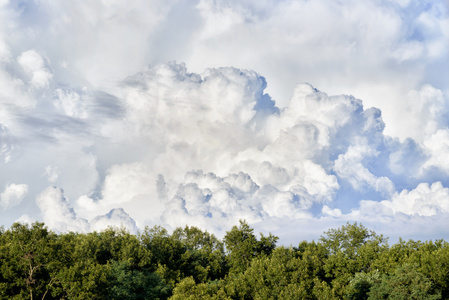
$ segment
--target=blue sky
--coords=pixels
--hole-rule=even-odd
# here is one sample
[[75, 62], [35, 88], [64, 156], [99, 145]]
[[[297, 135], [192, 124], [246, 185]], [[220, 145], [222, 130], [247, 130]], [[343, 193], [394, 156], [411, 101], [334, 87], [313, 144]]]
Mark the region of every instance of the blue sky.
[[448, 238], [447, 221], [449, 214], [449, 48], [449, 4], [445, 1], [386, 0], [382, 1], [210, 1], [18, 1], [2, 0], [0, 6], [0, 223], [8, 228], [13, 222], [44, 221], [50, 228], [59, 231], [90, 231], [121, 224], [134, 231], [156, 224], [171, 228], [188, 224], [201, 227], [220, 236], [240, 219], [245, 219], [259, 231], [275, 233], [286, 244], [317, 237], [328, 228], [356, 221], [387, 236], [420, 239]]

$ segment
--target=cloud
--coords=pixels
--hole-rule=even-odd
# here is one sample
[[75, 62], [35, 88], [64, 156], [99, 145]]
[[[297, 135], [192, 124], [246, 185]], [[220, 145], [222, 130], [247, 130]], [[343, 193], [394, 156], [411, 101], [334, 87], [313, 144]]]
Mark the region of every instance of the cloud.
[[37, 220], [33, 218], [26, 214], [24, 215], [23, 215], [18, 219], [15, 221], [19, 223], [31, 225], [33, 223], [37, 221]]
[[[422, 141], [439, 129], [447, 127], [449, 125], [447, 121], [448, 112], [447, 104], [442, 91], [437, 89], [430, 85], [423, 85], [420, 90], [411, 90], [405, 97], [405, 103], [403, 110], [400, 114], [401, 120], [408, 119], [409, 121], [397, 124], [398, 128], [401, 127], [404, 131], [408, 130], [408, 136], [418, 141]], [[422, 120], [426, 120], [423, 125]]]
[[31, 85], [36, 88], [40, 88], [47, 87], [53, 75], [45, 65], [43, 58], [34, 50], [29, 50], [22, 53], [17, 59], [18, 63], [24, 70], [29, 77], [30, 77]]
[[50, 166], [45, 167], [45, 170], [44, 175], [47, 176], [47, 180], [50, 182], [54, 183], [58, 178], [58, 168], [54, 166], [48, 165]]
[[108, 213], [104, 215], [95, 217], [90, 223], [90, 231], [101, 231], [108, 227], [121, 228], [125, 228], [129, 233], [137, 234], [138, 230], [135, 222], [123, 209], [119, 208], [120, 209], [113, 209]]
[[[201, 74], [189, 73], [185, 64], [167, 63], [148, 68], [123, 80], [121, 96], [87, 93], [80, 93], [67, 90], [56, 94], [57, 100], [51, 102], [55, 108], [72, 120], [90, 120], [92, 116], [103, 116], [101, 127], [97, 132], [99, 140], [87, 140], [80, 134], [78, 146], [67, 139], [74, 134], [60, 133], [51, 135], [60, 145], [50, 147], [55, 154], [63, 150], [74, 157], [78, 157], [77, 163], [57, 158], [42, 164], [40, 175], [50, 182], [67, 187], [74, 202], [70, 204], [61, 188], [49, 187], [37, 196], [36, 202], [47, 225], [58, 231], [85, 231], [100, 230], [109, 226], [124, 226], [133, 232], [147, 225], [161, 223], [169, 228], [191, 224], [223, 236], [225, 230], [243, 218], [262, 228], [265, 221], [274, 229], [281, 220], [305, 220], [326, 224], [348, 219], [383, 223], [402, 215], [409, 216], [437, 217], [447, 213], [444, 200], [446, 189], [441, 181], [427, 186], [419, 181], [432, 175], [439, 179], [437, 169], [444, 173], [444, 144], [447, 139], [445, 130], [428, 129], [433, 133], [422, 141], [410, 139], [404, 141], [386, 136], [380, 110], [364, 107], [361, 100], [345, 95], [330, 96], [308, 84], [299, 84], [295, 89], [288, 106], [281, 110], [264, 90], [267, 85], [265, 79], [254, 71], [227, 68], [209, 69]], [[341, 203], [340, 198], [355, 193], [362, 201]], [[97, 109], [98, 99], [108, 99], [105, 109]], [[60, 106], [64, 99], [76, 102], [78, 106]], [[119, 110], [117, 114], [107, 112], [108, 105]], [[102, 154], [107, 148], [115, 154]], [[75, 184], [75, 177], [85, 180]], [[50, 122], [45, 125], [50, 128], [56, 125]], [[89, 121], [80, 127], [91, 126]], [[426, 200], [416, 200], [417, 195]], [[102, 216], [101, 211], [110, 211]]]
[[[75, 211], [69, 202], [64, 196], [64, 191], [61, 189], [54, 186], [50, 186], [37, 196], [36, 202], [43, 216], [43, 219], [46, 225], [51, 229], [60, 232], [74, 231], [81, 232], [101, 231], [109, 227], [124, 228], [133, 233], [137, 233], [137, 229], [135, 221], [121, 208], [112, 209], [109, 213], [95, 217], [89, 222], [85, 219], [78, 217]], [[17, 221], [29, 223], [29, 216], [24, 215]]]
[[27, 193], [28, 191], [28, 186], [25, 184], [10, 184], [6, 185], [4, 190], [0, 195], [0, 206], [5, 210], [17, 205], [21, 202]]
[[449, 194], [449, 189], [443, 186], [441, 182], [436, 182], [430, 185], [424, 182], [420, 184], [412, 191], [404, 190], [394, 196], [390, 202], [381, 202], [386, 206], [391, 208], [394, 213], [404, 213], [410, 215], [431, 216], [436, 215], [439, 213], [449, 213], [449, 202], [447, 201]]
[[349, 220], [362, 222], [382, 231], [393, 239], [397, 239], [398, 237], [407, 238], [428, 240], [438, 238], [444, 234], [445, 230], [444, 224], [448, 215], [449, 207], [449, 202], [447, 201], [449, 194], [449, 189], [443, 186], [441, 182], [435, 182], [431, 184], [425, 183], [421, 183], [415, 188], [411, 190], [403, 190], [392, 195], [390, 199], [381, 201], [377, 201], [367, 200], [361, 201], [359, 207], [352, 209], [350, 213], [344, 214], [338, 209], [332, 209], [328, 206], [324, 206], [322, 211], [324, 216], [330, 216], [335, 220]]
[[88, 223], [86, 220], [77, 218], [77, 215], [64, 196], [63, 190], [54, 186], [50, 186], [37, 196], [36, 202], [42, 213], [43, 219], [47, 226], [52, 229], [60, 232], [75, 231], [86, 232], [88, 228]]
[[8, 163], [11, 159], [11, 156], [15, 148], [14, 143], [12, 143], [10, 134], [8, 129], [6, 125], [0, 123], [0, 156], [2, 159], [4, 163]]
[[[127, 109], [125, 125], [127, 129], [125, 140], [131, 136], [143, 142], [142, 146], [152, 150], [138, 162], [112, 165], [107, 171], [99, 201], [84, 197], [76, 203], [82, 211], [94, 211], [98, 208], [119, 205], [144, 222], [156, 222], [161, 214], [164, 221], [171, 226], [182, 223], [215, 224], [229, 224], [243, 218], [259, 221], [265, 218], [300, 217], [314, 217], [310, 210], [316, 204], [333, 202], [340, 188], [339, 181], [348, 181], [359, 193], [369, 189], [381, 196], [395, 193], [395, 186], [388, 177], [392, 171], [387, 168], [372, 168], [373, 161], [385, 159], [394, 149], [383, 134], [384, 124], [378, 109], [364, 109], [361, 101], [349, 96], [329, 96], [307, 84], [298, 85], [287, 108], [280, 110], [263, 90], [266, 86], [265, 80], [256, 73], [232, 68], [209, 69], [201, 75], [187, 72], [185, 65], [172, 63], [156, 66], [129, 78], [124, 83], [124, 99]], [[231, 178], [239, 178], [240, 184], [252, 188], [243, 189], [230, 182]], [[144, 213], [139, 208], [150, 201], [152, 209]], [[116, 138], [123, 132], [123, 128], [118, 128]]]
[[[113, 98], [123, 110], [123, 121], [117, 123], [113, 117], [105, 126], [109, 131], [102, 131], [115, 143], [124, 144], [119, 159], [104, 160], [98, 151], [107, 147], [93, 141], [91, 154], [102, 160], [97, 166], [109, 161], [109, 166], [100, 174], [101, 184], [95, 192], [75, 197], [71, 218], [77, 221], [80, 217], [93, 220], [89, 228], [84, 222], [85, 230], [96, 230], [109, 224], [117, 225], [127, 218], [126, 226], [132, 230], [150, 224], [162, 223], [171, 228], [188, 224], [195, 225], [219, 234], [242, 218], [254, 224], [285, 219], [319, 220], [322, 216], [338, 219], [366, 219], [363, 212], [382, 211], [378, 216], [371, 214], [367, 220], [391, 219], [395, 214], [385, 213], [392, 209], [384, 201], [398, 202], [394, 198], [403, 191], [396, 185], [414, 188], [436, 165], [433, 161], [441, 151], [427, 140], [423, 143], [410, 139], [403, 142], [383, 134], [385, 125], [377, 108], [364, 108], [361, 100], [345, 95], [330, 96], [307, 83], [296, 86], [288, 107], [277, 109], [273, 100], [264, 91], [267, 81], [255, 72], [233, 68], [208, 69], [201, 74], [189, 73], [184, 64], [168, 63], [149, 68], [123, 81], [121, 98]], [[351, 202], [339, 203], [341, 197], [349, 192], [371, 200], [361, 201], [359, 210]], [[60, 170], [47, 165], [46, 175], [59, 181], [51, 171]], [[148, 151], [125, 152], [133, 146]], [[112, 211], [98, 218], [98, 211]], [[55, 227], [65, 225], [50, 220]], [[115, 212], [116, 206], [124, 210]]]
[[383, 176], [381, 177], [377, 177], [370, 172], [363, 164], [362, 160], [372, 159], [374, 157], [378, 155], [378, 152], [368, 146], [367, 140], [363, 139], [350, 146], [345, 154], [340, 154], [335, 162], [334, 169], [336, 171], [340, 178], [347, 179], [353, 187], [354, 189], [359, 190], [373, 189], [376, 191], [381, 193], [386, 196], [393, 194], [395, 190], [393, 182], [388, 178]]
[[21, 217], [47, 220], [56, 230], [90, 230], [123, 219], [129, 229], [157, 224], [172, 227], [189, 223], [220, 233], [243, 217], [264, 230], [274, 229], [291, 235], [300, 234], [292, 226], [307, 226], [320, 234], [325, 227], [360, 219], [380, 227], [388, 220], [393, 226], [419, 229], [426, 219], [436, 228], [447, 214], [442, 198], [449, 183], [446, 154], [448, 149], [448, 8], [446, 1], [363, 1], [332, 2], [327, 0], [307, 1], [169, 1], [149, 0], [127, 4], [100, 1], [80, 2], [24, 1], [20, 3], [9, 1], [0, 3], [0, 184], [6, 188], [12, 181], [27, 185], [28, 192], [14, 201], [2, 200], [9, 209], [0, 216], [7, 225]]
[[430, 158], [424, 165], [424, 171], [435, 169], [439, 169], [445, 173], [445, 174], [449, 174], [449, 163], [448, 159], [447, 154], [449, 150], [449, 129], [440, 129], [432, 134], [429, 138], [425, 140], [424, 145]]

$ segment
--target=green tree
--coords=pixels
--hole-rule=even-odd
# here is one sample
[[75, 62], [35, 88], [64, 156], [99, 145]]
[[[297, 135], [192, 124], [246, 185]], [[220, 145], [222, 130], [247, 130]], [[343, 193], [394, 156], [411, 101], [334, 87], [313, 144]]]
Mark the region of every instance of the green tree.
[[449, 243], [442, 241], [444, 240], [439, 240], [434, 243], [430, 242], [426, 243], [426, 248], [428, 248], [428, 251], [420, 251], [423, 252], [420, 257], [420, 266], [419, 271], [429, 278], [434, 283], [435, 289], [440, 290], [443, 299], [449, 299]]
[[184, 228], [176, 228], [171, 236], [176, 240], [180, 241], [183, 246], [183, 252], [181, 256], [181, 264], [180, 266], [182, 277], [186, 277], [193, 276], [196, 282], [204, 282], [217, 279], [224, 277], [227, 272], [227, 266], [226, 262], [223, 242], [219, 241], [214, 235], [203, 231], [196, 227], [191, 227], [187, 226]]
[[394, 299], [399, 300], [418, 299], [422, 300], [427, 299], [429, 300], [434, 299], [441, 299], [441, 294], [437, 291], [435, 289], [432, 282], [423, 274], [417, 271], [417, 265], [404, 264], [396, 269], [394, 274], [382, 276], [381, 280], [374, 283], [370, 290], [368, 299]]
[[50, 272], [54, 252], [53, 245], [56, 238], [56, 235], [48, 230], [43, 223], [36, 222], [31, 225], [17, 223], [13, 224], [9, 230], [3, 231], [1, 235], [0, 254], [0, 270], [2, 281], [0, 287], [1, 289], [0, 294], [4, 299], [23, 298], [45, 298], [54, 282]]
[[295, 256], [295, 251], [290, 248], [279, 247], [274, 250], [270, 256], [264, 255], [252, 259], [250, 266], [244, 272], [231, 274], [225, 279], [226, 284], [225, 288], [228, 295], [235, 299], [284, 299], [288, 295], [297, 297], [301, 299], [306, 299], [307, 294], [305, 289], [297, 279], [297, 271], [300, 267], [300, 261]]
[[254, 230], [244, 221], [240, 220], [240, 224], [239, 227], [235, 226], [229, 231], [226, 234], [224, 238], [227, 253], [227, 259], [231, 268], [231, 271], [236, 272], [241, 272], [245, 270], [249, 267], [251, 260], [261, 254], [269, 255], [275, 248], [278, 237], [271, 235], [271, 232], [267, 238], [262, 233], [259, 241], [253, 233]]
[[328, 250], [328, 256], [324, 268], [328, 279], [332, 287], [332, 292], [335, 297], [342, 298], [348, 293], [347, 289], [350, 281], [357, 272], [369, 272], [372, 268], [372, 262], [378, 258], [382, 253], [388, 250], [387, 239], [366, 228], [362, 225], [356, 223], [352, 224], [348, 223], [340, 228], [328, 230], [320, 239], [321, 244]]
[[325, 232], [323, 237], [321, 235], [320, 241], [325, 248], [327, 248], [331, 255], [342, 253], [351, 258], [355, 257], [363, 246], [368, 244], [383, 245], [387, 245], [387, 239], [381, 235], [377, 235], [375, 232], [368, 229], [362, 225], [357, 223], [352, 224], [348, 223], [337, 229], [331, 229]]
[[171, 288], [165, 284], [163, 280], [155, 273], [153, 273], [146, 269], [134, 269], [128, 260], [124, 260], [122, 261], [113, 261], [111, 264], [111, 271], [108, 277], [109, 285], [109, 299], [167, 299], [171, 292]]
[[368, 294], [372, 286], [380, 281], [381, 276], [377, 269], [376, 271], [369, 273], [360, 272], [355, 274], [355, 275], [351, 280], [346, 294], [345, 299], [358, 300], [368, 299]]
[[233, 299], [226, 295], [224, 291], [220, 286], [220, 285], [217, 281], [213, 281], [206, 283], [195, 283], [195, 279], [191, 276], [185, 278], [179, 282], [176, 286], [173, 291], [173, 296], [169, 298], [172, 300], [228, 300]]
[[[62, 296], [72, 299], [111, 299], [111, 292], [118, 283], [113, 279], [122, 274], [132, 274], [136, 276], [136, 281], [143, 274], [150, 276], [149, 272], [151, 253], [146, 248], [141, 245], [140, 241], [136, 236], [129, 233], [123, 229], [109, 228], [101, 232], [96, 232], [85, 234], [68, 233], [59, 235], [58, 242], [58, 260], [60, 264], [59, 269], [54, 274], [58, 284], [53, 287], [53, 294]], [[118, 266], [126, 265], [120, 273]], [[141, 290], [135, 289], [136, 292]]]

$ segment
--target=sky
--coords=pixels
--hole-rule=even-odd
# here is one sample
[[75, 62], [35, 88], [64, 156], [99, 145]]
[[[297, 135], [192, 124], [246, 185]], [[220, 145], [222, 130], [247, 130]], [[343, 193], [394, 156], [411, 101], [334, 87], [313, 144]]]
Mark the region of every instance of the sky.
[[6, 228], [15, 222], [44, 222], [51, 230], [86, 232], [105, 229], [109, 226], [123, 226], [132, 232], [159, 224], [170, 230], [180, 226], [197, 226], [221, 237], [243, 218], [258, 232], [272, 233], [280, 238], [279, 244], [295, 244], [303, 240], [318, 239], [322, 232], [355, 221], [395, 241], [399, 238], [421, 240], [449, 239], [449, 4], [446, 0], [349, 0], [345, 1], [323, 0], [173, 0], [99, 1], [0, 0], [0, 224]]

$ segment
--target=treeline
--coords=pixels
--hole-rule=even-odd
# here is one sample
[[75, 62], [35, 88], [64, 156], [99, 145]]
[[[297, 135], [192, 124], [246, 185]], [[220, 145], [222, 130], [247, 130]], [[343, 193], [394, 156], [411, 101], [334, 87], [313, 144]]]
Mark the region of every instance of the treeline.
[[57, 234], [48, 230], [42, 222], [29, 225], [16, 223], [6, 230], [0, 229], [0, 299], [449, 299], [449, 244], [443, 240], [422, 242], [401, 240], [390, 247], [385, 238], [357, 223], [347, 225], [325, 232], [318, 241], [308, 242], [304, 241], [293, 247], [276, 246], [277, 236], [255, 235], [253, 229], [243, 220], [238, 226], [234, 226], [220, 241], [213, 235], [194, 227], [178, 228], [171, 234], [161, 227], [147, 228], [136, 236], [123, 230], [110, 228], [104, 231], [84, 234], [72, 233]]

